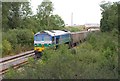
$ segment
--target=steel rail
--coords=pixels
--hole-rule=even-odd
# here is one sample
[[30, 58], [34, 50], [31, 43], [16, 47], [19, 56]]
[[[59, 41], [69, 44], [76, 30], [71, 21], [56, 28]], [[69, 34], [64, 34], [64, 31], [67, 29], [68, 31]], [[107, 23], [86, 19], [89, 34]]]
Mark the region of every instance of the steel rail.
[[6, 59], [2, 58], [0, 61], [0, 63], [2, 63], [6, 61], [7, 61], [21, 57], [29, 54], [34, 53], [34, 50], [26, 52], [13, 56], [9, 57], [10, 58], [4, 58]]
[[[24, 53], [18, 54], [20, 55], [13, 56], [9, 58], [1, 60], [0, 63], [1, 68], [0, 71], [0, 76], [4, 74], [8, 71], [9, 67], [12, 66], [14, 68], [18, 68], [22, 65], [26, 64], [27, 62], [28, 57], [30, 57], [34, 55], [34, 51], [32, 50], [33, 51], [29, 51]], [[16, 64], [13, 63], [17, 62], [16, 63]], [[10, 64], [11, 62], [11, 66]], [[20, 61], [22, 62], [19, 62]]]

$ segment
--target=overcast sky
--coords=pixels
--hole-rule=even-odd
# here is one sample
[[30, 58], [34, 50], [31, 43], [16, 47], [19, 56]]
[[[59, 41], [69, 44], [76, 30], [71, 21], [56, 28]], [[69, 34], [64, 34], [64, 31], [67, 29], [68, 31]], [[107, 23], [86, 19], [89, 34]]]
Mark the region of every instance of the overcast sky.
[[[98, 23], [98, 24], [100, 23], [101, 15], [100, 7], [99, 4], [104, 0], [51, 0], [54, 6], [54, 10], [53, 12], [54, 14], [58, 14], [65, 22], [65, 24], [71, 25], [71, 15], [73, 12], [73, 24], [80, 25], [82, 25], [88, 23]], [[31, 0], [32, 9], [35, 15], [36, 12], [36, 9], [38, 6], [43, 0]], [[113, 2], [114, 1], [119, 1], [117, 0], [106, 0], [104, 1], [109, 1]]]

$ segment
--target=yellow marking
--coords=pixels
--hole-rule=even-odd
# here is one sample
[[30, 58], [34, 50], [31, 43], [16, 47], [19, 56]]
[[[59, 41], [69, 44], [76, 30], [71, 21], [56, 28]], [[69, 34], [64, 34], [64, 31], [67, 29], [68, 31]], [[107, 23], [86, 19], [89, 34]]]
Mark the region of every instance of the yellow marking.
[[42, 47], [34, 47], [34, 50], [36, 50], [40, 52], [44, 50], [45, 49], [43, 45]]

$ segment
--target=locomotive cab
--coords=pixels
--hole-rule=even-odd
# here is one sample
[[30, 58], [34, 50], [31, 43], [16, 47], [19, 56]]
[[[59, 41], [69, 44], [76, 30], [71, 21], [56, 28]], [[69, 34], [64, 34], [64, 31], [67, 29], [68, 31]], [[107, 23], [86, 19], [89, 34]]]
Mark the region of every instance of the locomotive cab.
[[41, 34], [40, 32], [34, 35], [34, 51], [36, 56], [40, 57], [42, 54], [42, 50], [43, 52], [45, 48], [51, 46], [52, 44], [51, 36], [46, 33], [42, 32]]
[[48, 30], [45, 31], [36, 33], [34, 36], [34, 49], [35, 55], [39, 57], [40, 56], [42, 55], [42, 50], [43, 52], [45, 48], [50, 47], [57, 47], [54, 49], [58, 48], [59, 43], [60, 44], [67, 43], [71, 41], [70, 34], [70, 32], [58, 30], [53, 30], [47, 31]]

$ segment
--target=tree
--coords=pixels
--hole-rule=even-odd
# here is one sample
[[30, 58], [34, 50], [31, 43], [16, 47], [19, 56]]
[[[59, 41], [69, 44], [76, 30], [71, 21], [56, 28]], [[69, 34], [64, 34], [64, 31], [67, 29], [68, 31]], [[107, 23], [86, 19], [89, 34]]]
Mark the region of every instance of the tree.
[[117, 29], [118, 25], [118, 7], [117, 6], [118, 2], [112, 2], [114, 3], [108, 2], [109, 3], [103, 2], [100, 6], [102, 9], [101, 8], [102, 12], [102, 18], [100, 23], [101, 27], [100, 25], [101, 31], [112, 31], [113, 29]]
[[21, 4], [21, 3], [18, 2], [14, 3], [15, 2], [11, 3], [11, 4], [9, 12], [10, 12], [8, 19], [9, 20], [8, 23], [9, 27], [12, 29], [19, 27], [20, 27], [20, 18], [21, 20], [19, 12], [19, 8]]
[[55, 15], [51, 15], [50, 20], [50, 24], [51, 22], [50, 26], [51, 24], [52, 29], [62, 29], [60, 28], [65, 26], [64, 20], [63, 22], [62, 18], [58, 15], [57, 14]]
[[38, 6], [37, 13], [37, 18], [39, 22], [39, 24], [42, 28], [40, 29], [44, 29], [42, 30], [47, 29], [47, 30], [54, 29], [62, 29], [59, 27], [64, 27], [64, 22], [60, 16], [56, 14], [57, 15], [53, 15], [53, 10], [54, 10], [52, 2], [49, 0], [43, 0], [43, 2]]
[[31, 24], [33, 22], [27, 22], [30, 21], [32, 20], [29, 18], [31, 18], [33, 13], [32, 12], [31, 6], [29, 5], [32, 5], [28, 2], [24, 2], [26, 3], [21, 3], [20, 10], [21, 23], [20, 28], [28, 28]]
[[45, 27], [49, 27], [50, 22], [49, 24], [50, 21], [49, 20], [51, 13], [52, 15], [53, 9], [53, 5], [51, 1], [47, 0], [48, 1], [44, 0], [43, 1], [38, 7], [37, 12], [40, 23], [40, 26], [41, 24], [44, 28], [45, 29], [47, 28]]
[[8, 21], [8, 16], [10, 8], [10, 3], [6, 2], [2, 2], [2, 28], [3, 30], [7, 30], [9, 28], [8, 23], [9, 19]]
[[20, 2], [3, 2], [2, 7], [3, 5], [2, 9], [3, 15], [2, 13], [3, 16], [2, 17], [3, 21], [2, 22], [3, 29], [4, 31], [10, 29], [23, 28], [24, 27], [24, 23], [25, 19], [29, 17], [30, 15], [31, 17], [32, 11], [33, 10], [31, 10], [29, 2], [24, 2], [26, 3]]
[[20, 16], [24, 18], [29, 17], [33, 14], [32, 13], [31, 4], [28, 2], [23, 2], [22, 4], [21, 2], [20, 11], [21, 12]]
[[2, 9], [2, 2], [0, 0], [0, 29], [1, 31], [2, 20], [1, 21], [2, 17], [2, 11], [1, 13]]

